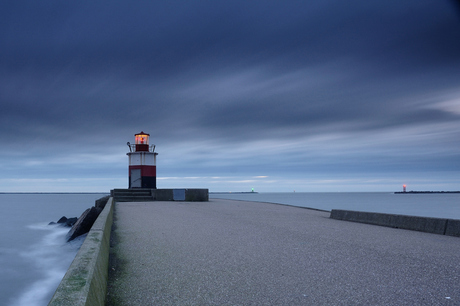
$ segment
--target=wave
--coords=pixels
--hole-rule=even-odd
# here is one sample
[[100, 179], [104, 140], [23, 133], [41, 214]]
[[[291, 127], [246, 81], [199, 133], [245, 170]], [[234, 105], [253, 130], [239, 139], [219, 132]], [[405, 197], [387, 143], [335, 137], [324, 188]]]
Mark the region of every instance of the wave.
[[65, 237], [69, 229], [58, 225], [35, 224], [27, 226], [33, 230], [46, 232], [40, 241], [30, 246], [27, 250], [20, 253], [21, 258], [25, 261], [32, 264], [35, 273], [39, 275], [39, 278], [35, 280], [32, 284], [24, 289], [19, 296], [13, 299], [9, 305], [14, 306], [38, 306], [47, 305], [74, 258], [86, 235], [81, 236], [71, 242], [67, 243]]

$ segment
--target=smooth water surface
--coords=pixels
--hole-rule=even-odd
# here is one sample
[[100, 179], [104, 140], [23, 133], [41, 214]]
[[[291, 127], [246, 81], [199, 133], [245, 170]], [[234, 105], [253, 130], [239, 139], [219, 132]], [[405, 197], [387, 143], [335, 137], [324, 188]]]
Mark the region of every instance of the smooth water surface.
[[26, 306], [36, 306], [47, 305], [59, 283], [70, 265], [84, 238], [77, 239], [69, 244], [65, 240], [65, 236], [70, 229], [55, 225], [47, 225], [52, 221], [56, 222], [61, 216], [72, 217], [79, 217], [88, 208], [94, 205], [95, 200], [103, 196], [102, 194], [0, 194], [0, 207], [2, 214], [0, 225], [0, 305]]
[[460, 193], [442, 194], [398, 194], [381, 192], [355, 193], [303, 193], [293, 192], [291, 193], [244, 193], [210, 194], [210, 198], [220, 198], [275, 203], [326, 210], [339, 209], [397, 214], [430, 217], [460, 219]]

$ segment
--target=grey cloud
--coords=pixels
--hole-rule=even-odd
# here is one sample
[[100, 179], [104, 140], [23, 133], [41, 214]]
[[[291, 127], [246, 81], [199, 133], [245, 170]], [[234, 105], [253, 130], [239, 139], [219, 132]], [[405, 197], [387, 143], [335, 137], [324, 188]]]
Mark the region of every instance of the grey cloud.
[[[255, 172], [277, 162], [280, 170], [295, 176], [295, 171], [349, 171], [353, 169], [396, 170], [404, 165], [413, 172], [417, 164], [426, 164], [429, 169], [458, 169], [457, 148], [451, 144], [459, 136], [448, 131], [458, 129], [459, 115], [455, 110], [459, 97], [460, 21], [453, 1], [424, 1], [384, 2], [327, 0], [323, 1], [242, 1], [220, 2], [213, 1], [123, 2], [103, 2], [17, 1], [0, 3], [0, 141], [9, 144], [1, 154], [6, 162], [26, 143], [29, 151], [20, 153], [33, 165], [35, 160], [48, 161], [61, 154], [69, 154], [77, 159], [91, 150], [97, 153], [107, 150], [122, 155], [126, 141], [131, 141], [134, 133], [143, 130], [151, 133], [153, 141], [161, 144], [167, 154], [178, 149], [176, 143], [204, 143], [205, 148], [188, 150], [189, 156], [176, 156], [174, 160], [191, 158], [191, 163], [168, 164], [169, 170], [192, 169], [195, 164], [203, 164], [203, 173], [222, 169], [231, 174], [233, 167], [244, 164], [238, 171]], [[251, 148], [261, 141], [276, 143], [282, 140], [305, 144], [305, 148], [286, 151], [283, 163]], [[390, 155], [381, 153], [384, 148], [374, 144], [357, 151], [349, 149], [361, 144], [360, 137], [374, 134], [389, 138]], [[329, 157], [327, 142], [318, 143], [317, 151], [308, 146], [315, 137], [325, 137], [340, 135], [334, 141], [341, 145], [333, 148], [339, 155]], [[214, 152], [207, 154], [202, 152], [216, 149], [211, 143], [247, 152], [238, 161]], [[438, 162], [434, 154], [411, 159], [408, 152], [424, 150], [434, 144], [447, 150], [438, 152], [446, 163]], [[417, 140], [403, 150], [393, 131], [398, 129]], [[413, 131], [439, 127], [439, 143], [431, 137], [423, 138]], [[260, 150], [273, 150], [277, 148], [261, 146]]]

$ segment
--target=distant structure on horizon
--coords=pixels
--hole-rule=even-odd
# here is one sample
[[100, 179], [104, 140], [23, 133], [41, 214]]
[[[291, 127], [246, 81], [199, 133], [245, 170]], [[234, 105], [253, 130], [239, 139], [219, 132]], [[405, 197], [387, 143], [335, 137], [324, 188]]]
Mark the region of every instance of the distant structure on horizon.
[[406, 185], [404, 183], [403, 188], [403, 192], [406, 192]]
[[135, 135], [135, 144], [131, 144], [127, 142], [130, 152], [127, 154], [129, 158], [129, 189], [134, 188], [143, 188], [156, 189], [156, 156], [159, 154], [155, 152], [155, 145], [149, 145], [149, 137], [150, 135], [142, 131]]

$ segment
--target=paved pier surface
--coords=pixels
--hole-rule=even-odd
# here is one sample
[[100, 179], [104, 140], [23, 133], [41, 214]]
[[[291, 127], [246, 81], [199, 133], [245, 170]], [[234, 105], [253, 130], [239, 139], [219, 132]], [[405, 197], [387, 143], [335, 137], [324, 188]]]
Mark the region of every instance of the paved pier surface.
[[460, 305], [460, 238], [329, 219], [329, 213], [287, 206], [263, 203], [212, 199], [208, 202], [154, 202], [118, 203], [115, 207], [115, 242], [112, 249], [115, 261], [110, 268], [108, 305]]

